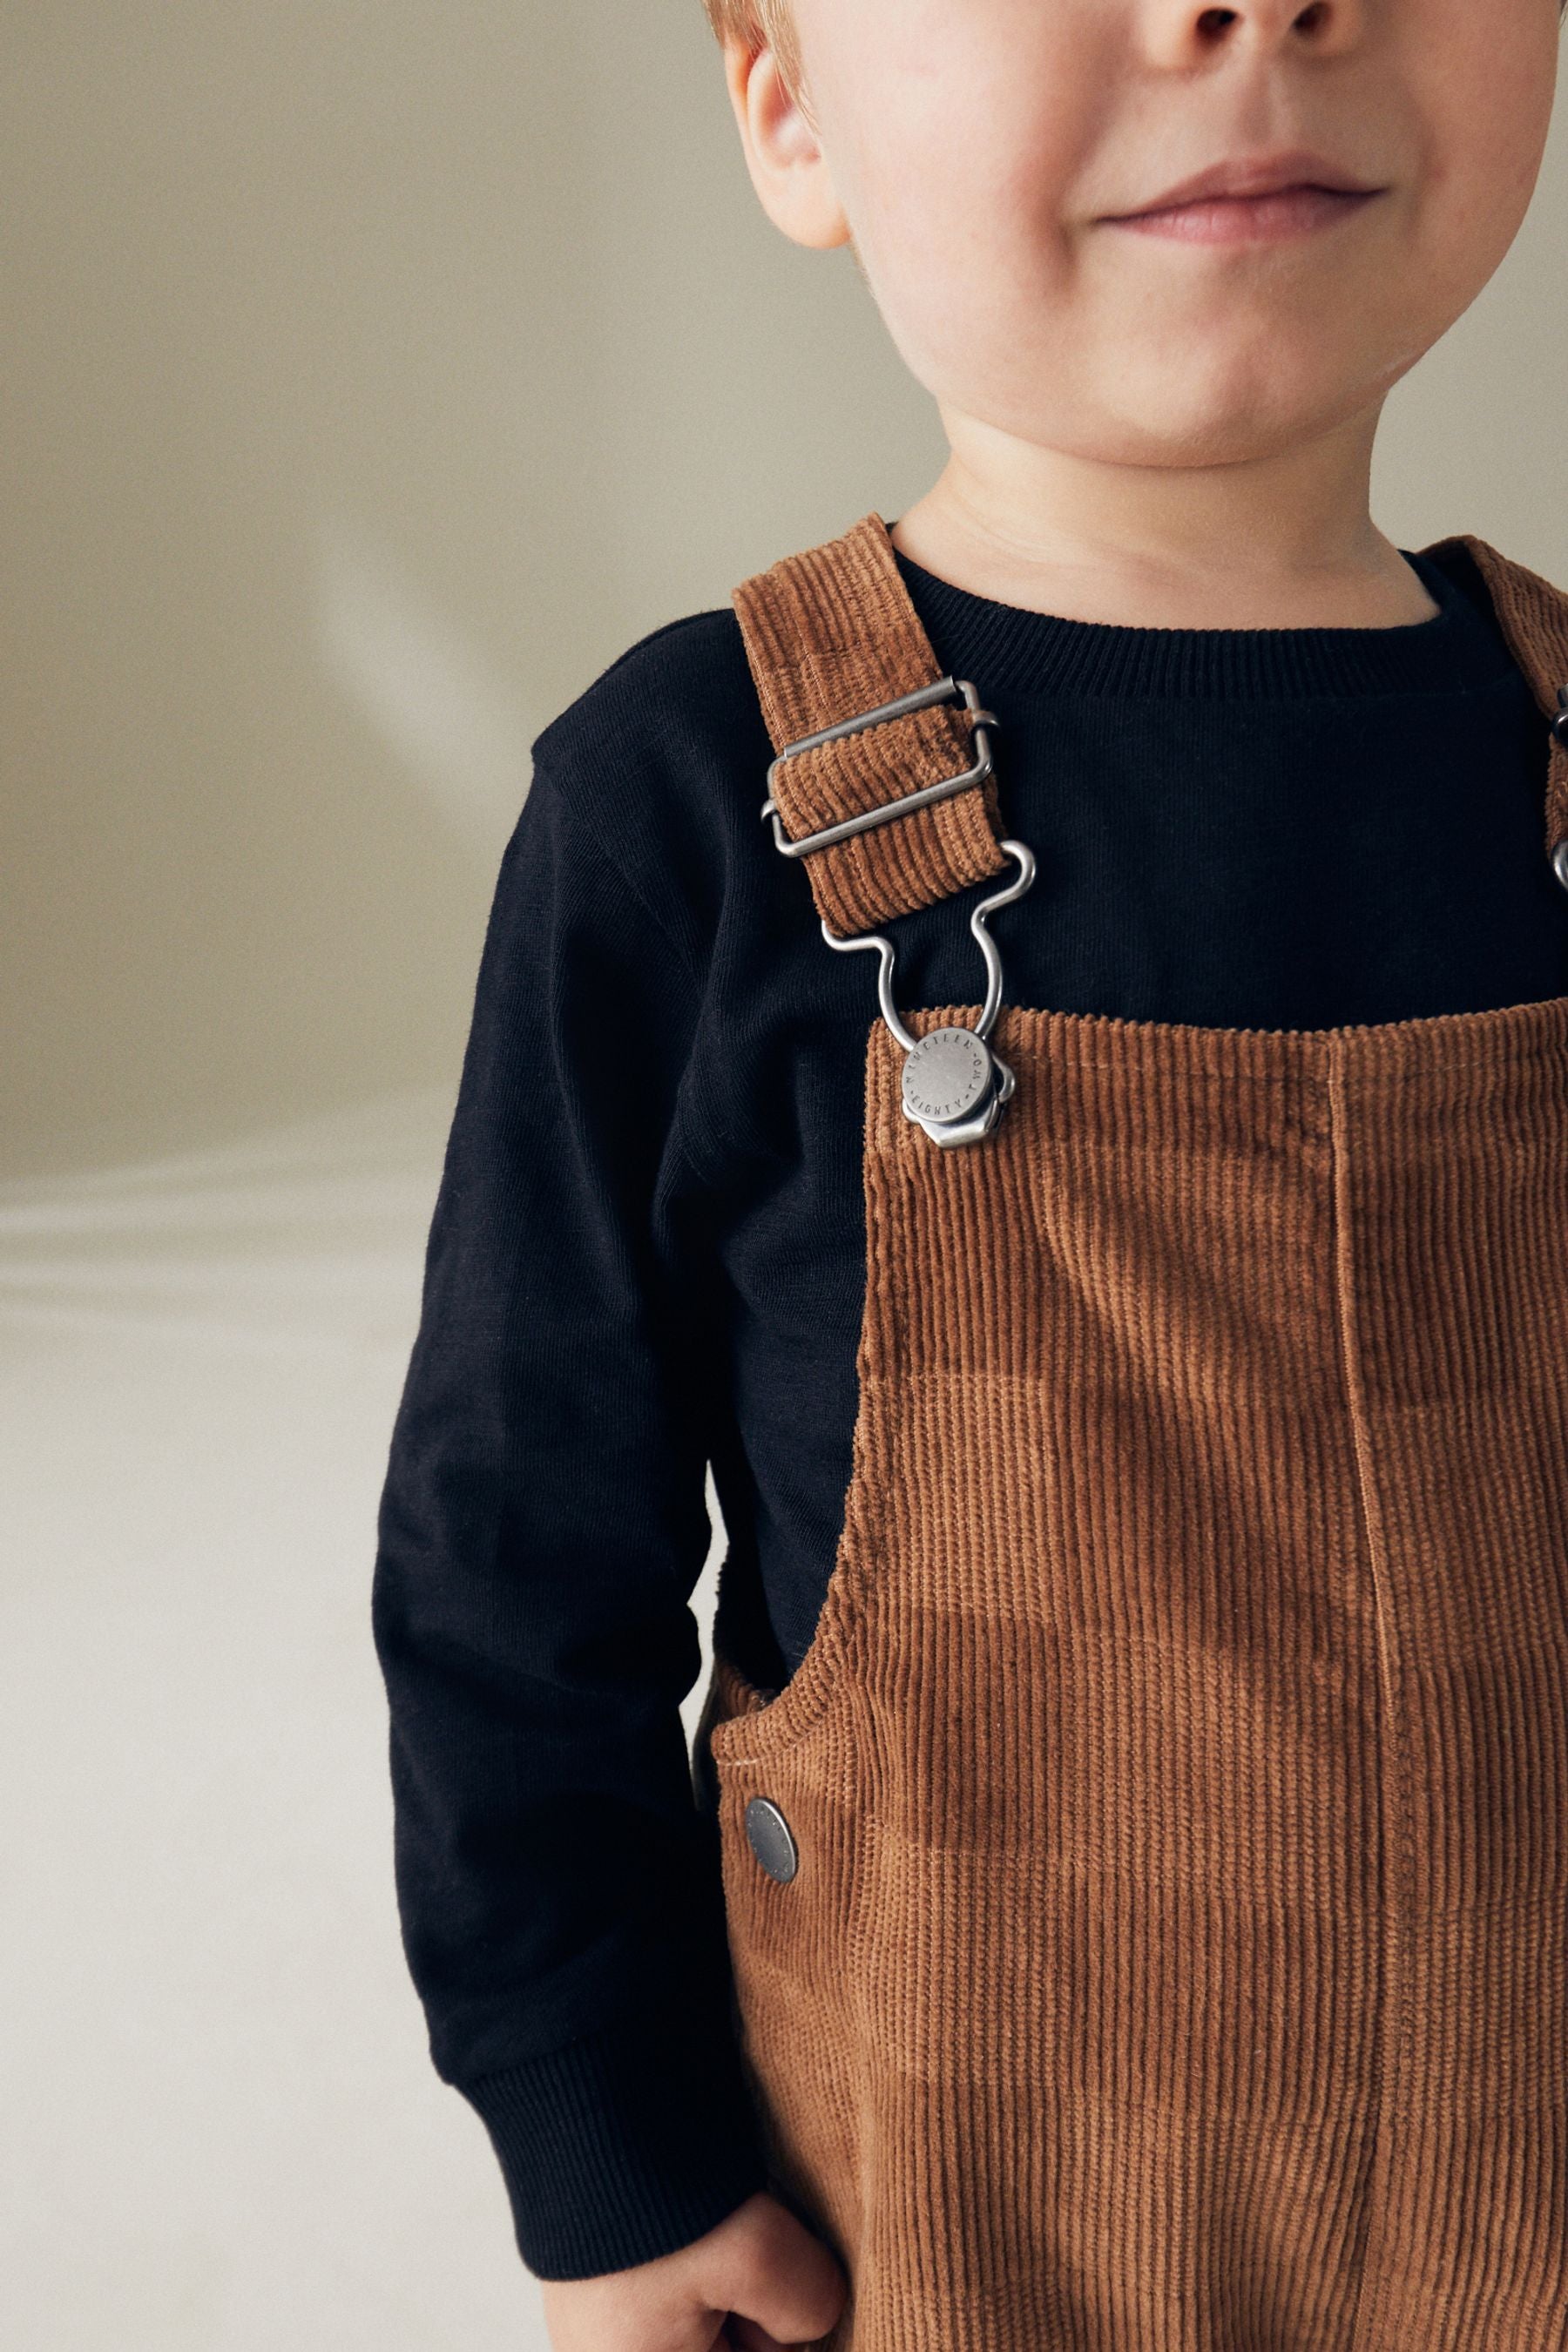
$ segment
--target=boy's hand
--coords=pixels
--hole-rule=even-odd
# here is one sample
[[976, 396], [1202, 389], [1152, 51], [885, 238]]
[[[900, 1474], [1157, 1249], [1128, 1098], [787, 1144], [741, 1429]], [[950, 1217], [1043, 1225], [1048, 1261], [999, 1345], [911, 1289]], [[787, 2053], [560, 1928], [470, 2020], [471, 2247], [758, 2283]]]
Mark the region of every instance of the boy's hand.
[[540, 2282], [552, 2352], [763, 2352], [815, 2342], [834, 2326], [847, 2298], [847, 2282], [833, 2252], [768, 2192], [759, 2190], [701, 2238], [668, 2254], [622, 2271], [582, 2280]]

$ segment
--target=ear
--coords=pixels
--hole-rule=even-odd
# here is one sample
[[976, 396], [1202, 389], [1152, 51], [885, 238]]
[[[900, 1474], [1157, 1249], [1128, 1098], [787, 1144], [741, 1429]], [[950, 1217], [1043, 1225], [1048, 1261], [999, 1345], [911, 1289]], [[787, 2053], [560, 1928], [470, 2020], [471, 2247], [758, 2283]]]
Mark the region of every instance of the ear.
[[769, 219], [791, 240], [807, 247], [828, 248], [850, 243], [850, 227], [833, 186], [829, 168], [810, 118], [786, 81], [771, 47], [725, 42], [726, 81], [752, 182]]

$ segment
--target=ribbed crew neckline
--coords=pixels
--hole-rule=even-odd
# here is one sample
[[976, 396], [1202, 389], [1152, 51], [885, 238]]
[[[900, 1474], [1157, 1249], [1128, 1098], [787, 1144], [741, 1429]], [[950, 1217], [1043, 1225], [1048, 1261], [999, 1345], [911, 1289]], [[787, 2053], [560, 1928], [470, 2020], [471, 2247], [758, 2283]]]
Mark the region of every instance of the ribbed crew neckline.
[[1421, 551], [1400, 550], [1440, 607], [1424, 621], [1380, 627], [1323, 626], [1244, 628], [1144, 627], [1082, 620], [1017, 606], [970, 592], [925, 570], [894, 548], [893, 557], [924, 627], [945, 667], [972, 679], [983, 696], [993, 688], [1084, 697], [1127, 696], [1193, 698], [1283, 698], [1475, 690], [1520, 675], [1477, 568], [1463, 549], [1453, 557], [1453, 572]]

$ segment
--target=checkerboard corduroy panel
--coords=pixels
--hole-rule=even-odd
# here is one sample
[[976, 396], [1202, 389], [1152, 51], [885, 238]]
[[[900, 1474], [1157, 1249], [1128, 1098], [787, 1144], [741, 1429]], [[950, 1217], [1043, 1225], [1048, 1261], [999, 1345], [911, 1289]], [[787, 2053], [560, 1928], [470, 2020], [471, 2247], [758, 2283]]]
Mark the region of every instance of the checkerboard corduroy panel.
[[[995, 1034], [1019, 1092], [984, 1146], [942, 1152], [900, 1115], [897, 1046], [879, 1024], [868, 1040], [868, 1282], [853, 1480], [824, 1616], [804, 1664], [768, 1704], [726, 1663], [711, 1733], [738, 2002], [780, 2182], [841, 2249], [856, 2287], [839, 2352], [1556, 2352], [1568, 2338], [1568, 998], [1408, 1027], [1298, 1034], [1164, 1029], [1004, 1008]], [[802, 1857], [788, 1885], [766, 1877], [744, 1838], [743, 1804], [762, 1793], [783, 1807]]]

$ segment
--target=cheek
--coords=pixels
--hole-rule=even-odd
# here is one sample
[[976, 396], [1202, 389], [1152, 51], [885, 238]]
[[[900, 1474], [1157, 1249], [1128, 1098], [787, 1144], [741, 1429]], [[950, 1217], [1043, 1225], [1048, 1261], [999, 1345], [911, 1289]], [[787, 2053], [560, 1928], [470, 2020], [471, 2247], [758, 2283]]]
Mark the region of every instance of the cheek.
[[889, 332], [911, 373], [933, 394], [949, 391], [987, 363], [987, 356], [1046, 328], [1069, 293], [1069, 257], [1050, 200], [1026, 171], [1010, 172], [994, 145], [989, 152], [952, 134], [952, 128], [922, 149], [920, 169], [892, 163], [863, 187], [856, 234], [862, 262]]
[[1504, 60], [1501, 70], [1479, 75], [1472, 104], [1456, 110], [1446, 128], [1449, 163], [1436, 174], [1437, 195], [1450, 215], [1457, 236], [1467, 221], [1479, 245], [1506, 244], [1521, 223], [1530, 203], [1542, 158], [1552, 108], [1552, 79]]
[[1505, 257], [1527, 212], [1539, 173], [1552, 111], [1557, 58], [1557, 9], [1551, 0], [1539, 9], [1513, 1], [1487, 13], [1485, 27], [1471, 22], [1447, 50], [1447, 69], [1424, 92], [1425, 150], [1412, 234], [1415, 263], [1410, 294], [1457, 312], [1474, 299]]

